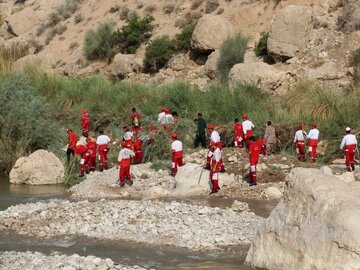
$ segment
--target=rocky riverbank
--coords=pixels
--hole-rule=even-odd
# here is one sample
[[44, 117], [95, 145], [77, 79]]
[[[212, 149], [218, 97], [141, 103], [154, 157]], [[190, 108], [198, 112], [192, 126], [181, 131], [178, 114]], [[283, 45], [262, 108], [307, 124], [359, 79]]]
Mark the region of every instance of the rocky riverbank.
[[256, 231], [264, 219], [251, 212], [245, 211], [240, 213], [231, 209], [222, 209], [191, 205], [174, 202], [130, 201], [121, 200], [115, 201], [100, 200], [96, 202], [81, 201], [77, 202], [62, 201], [57, 202], [26, 204], [9, 207], [7, 210], [0, 212], [0, 229], [12, 230], [23, 235], [31, 235], [39, 237], [47, 237], [67, 235], [75, 235], [101, 239], [122, 240], [133, 241], [150, 245], [170, 245], [195, 250], [207, 250], [223, 248], [227, 246], [249, 244]]
[[74, 270], [114, 270], [118, 269], [125, 270], [141, 270], [146, 269], [138, 266], [130, 266], [115, 264], [110, 258], [103, 259], [93, 256], [82, 257], [76, 254], [70, 256], [54, 253], [48, 256], [38, 252], [0, 252], [0, 268], [10, 270], [21, 270], [25, 269], [30, 270], [47, 270], [51, 269]]

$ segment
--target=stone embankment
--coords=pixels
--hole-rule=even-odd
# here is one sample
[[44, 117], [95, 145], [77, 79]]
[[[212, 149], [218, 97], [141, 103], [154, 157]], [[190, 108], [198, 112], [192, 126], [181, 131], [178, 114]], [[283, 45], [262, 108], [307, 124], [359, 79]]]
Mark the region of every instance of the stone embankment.
[[186, 248], [193, 250], [211, 250], [233, 245], [249, 244], [258, 226], [262, 225], [263, 219], [251, 212], [245, 211], [239, 213], [237, 209], [222, 209], [191, 205], [175, 202], [128, 201], [122, 200], [113, 201], [101, 200], [96, 202], [81, 201], [77, 202], [62, 201], [46, 203], [42, 202], [13, 206], [4, 211], [0, 212], [0, 230], [12, 230], [20, 234], [41, 237], [48, 237], [68, 235], [86, 236], [90, 238], [133, 241], [151, 245], [169, 245]]
[[146, 269], [138, 266], [128, 266], [119, 264], [115, 264], [110, 258], [103, 259], [93, 256], [82, 257], [76, 254], [69, 256], [56, 253], [49, 255], [48, 256], [38, 252], [31, 252], [0, 252], [0, 268], [10, 270], [21, 270], [25, 269], [30, 270], [47, 270], [51, 269], [74, 270], [119, 270], [117, 269], [126, 270], [144, 270]]

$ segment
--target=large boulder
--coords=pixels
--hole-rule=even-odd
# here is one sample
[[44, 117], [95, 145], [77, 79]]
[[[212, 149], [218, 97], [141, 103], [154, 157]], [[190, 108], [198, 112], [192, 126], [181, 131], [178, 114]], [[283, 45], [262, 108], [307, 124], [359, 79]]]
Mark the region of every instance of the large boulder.
[[325, 269], [329, 270], [346, 269], [360, 269], [360, 202], [359, 198], [360, 188], [360, 183], [356, 182], [347, 183], [334, 176], [330, 176], [317, 169], [294, 168], [287, 177], [284, 196], [267, 220], [260, 226], [245, 260], [253, 266], [271, 270], [288, 269]]
[[269, 65], [263, 62], [253, 62], [249, 63], [243, 63], [237, 64], [233, 66], [229, 73], [229, 87], [235, 87], [237, 83], [253, 84], [259, 87], [267, 92], [282, 92], [287, 89], [287, 76], [286, 72], [278, 69], [272, 65]]
[[38, 150], [27, 157], [22, 157], [17, 160], [15, 164], [10, 173], [10, 183], [17, 184], [42, 185], [49, 184], [58, 184], [64, 182], [64, 167], [60, 159], [50, 152], [45, 150]]
[[[176, 187], [171, 192], [173, 196], [190, 196], [199, 195], [207, 193], [211, 190], [211, 182], [209, 179], [209, 171], [204, 169], [202, 165], [191, 163], [187, 163], [182, 168], [181, 166], [175, 178], [176, 182]], [[234, 184], [235, 180], [235, 176], [232, 174], [230, 175], [226, 173], [219, 173], [219, 187], [228, 186]]]
[[219, 48], [226, 39], [230, 36], [235, 35], [235, 30], [232, 24], [228, 20], [221, 16], [218, 16], [209, 14], [203, 16], [198, 22], [194, 30], [191, 41], [191, 46], [194, 51], [201, 54], [205, 53], [209, 53]]
[[205, 72], [206, 75], [211, 79], [216, 79], [218, 76], [218, 72], [217, 68], [218, 62], [220, 58], [220, 51], [218, 50], [216, 50], [209, 55], [206, 62], [204, 66]]
[[109, 71], [113, 76], [120, 77], [126, 77], [128, 74], [133, 73], [138, 73], [141, 69], [141, 65], [136, 62], [135, 59], [135, 55], [131, 54], [124, 54], [118, 53], [120, 54], [115, 55], [114, 59], [112, 63], [109, 67]]
[[302, 51], [306, 48], [309, 40], [309, 34], [312, 27], [312, 20], [313, 12], [311, 7], [305, 6], [288, 5], [283, 10], [279, 12], [271, 26], [269, 33], [267, 46], [269, 54], [276, 58], [290, 58], [295, 56], [297, 52]]

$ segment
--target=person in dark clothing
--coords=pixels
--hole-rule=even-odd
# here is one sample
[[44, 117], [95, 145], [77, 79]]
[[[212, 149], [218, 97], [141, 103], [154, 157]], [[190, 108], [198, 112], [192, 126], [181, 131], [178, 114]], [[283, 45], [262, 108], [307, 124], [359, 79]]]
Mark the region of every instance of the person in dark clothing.
[[197, 129], [195, 141], [195, 148], [197, 148], [201, 142], [201, 144], [202, 148], [206, 148], [206, 137], [207, 125], [205, 119], [203, 118], [201, 113], [198, 113], [198, 118], [194, 120], [197, 125]]

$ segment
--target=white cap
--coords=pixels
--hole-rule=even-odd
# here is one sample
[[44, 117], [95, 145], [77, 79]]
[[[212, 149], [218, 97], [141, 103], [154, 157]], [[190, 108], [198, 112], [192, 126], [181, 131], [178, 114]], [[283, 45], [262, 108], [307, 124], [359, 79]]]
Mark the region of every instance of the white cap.
[[351, 131], [351, 128], [350, 127], [346, 127], [345, 131], [348, 131], [346, 132]]

